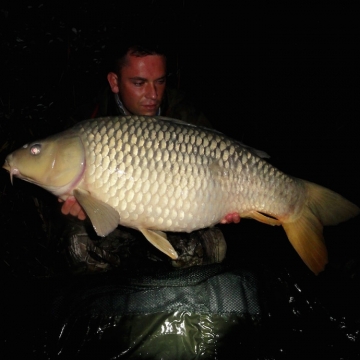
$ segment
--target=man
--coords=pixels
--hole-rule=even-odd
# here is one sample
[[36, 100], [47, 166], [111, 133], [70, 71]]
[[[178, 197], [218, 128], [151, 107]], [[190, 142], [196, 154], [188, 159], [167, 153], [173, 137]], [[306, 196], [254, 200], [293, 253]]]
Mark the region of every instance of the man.
[[[229, 350], [234, 338], [230, 336], [230, 342], [222, 343], [229, 330], [242, 334], [254, 329], [247, 326], [249, 318], [256, 322], [261, 312], [256, 280], [247, 270], [232, 272], [218, 264], [225, 258], [226, 245], [222, 232], [217, 227], [186, 233], [167, 233], [168, 239], [179, 254], [178, 260], [171, 262], [174, 267], [188, 267], [192, 265], [214, 264], [209, 266], [169, 271], [167, 257], [151, 245], [147, 243], [140, 232], [120, 227], [104, 238], [91, 237], [85, 230], [82, 222], [77, 221], [67, 232], [70, 260], [74, 270], [80, 273], [102, 271], [120, 267], [125, 277], [119, 277], [117, 272], [110, 273], [108, 277], [92, 277], [91, 281], [74, 277], [56, 299], [56, 308], [63, 311], [52, 311], [51, 315], [61, 313], [56, 320], [61, 326], [53, 332], [46, 332], [46, 341], [54, 339], [48, 347], [53, 353], [71, 357], [73, 352], [82, 355], [100, 349], [101, 354], [111, 354], [111, 358], [124, 354], [140, 358], [144, 356], [156, 358], [167, 356], [187, 358], [215, 353], [219, 354], [220, 345], [213, 341], [213, 337], [219, 338], [222, 346]], [[179, 119], [198, 125], [211, 126], [203, 114], [197, 111], [179, 92], [166, 88], [166, 57], [157, 50], [148, 50], [138, 47], [131, 47], [118, 59], [116, 69], [107, 76], [110, 86], [92, 116], [121, 115], [131, 114], [140, 115], [162, 115]], [[67, 199], [62, 207], [62, 212], [84, 220], [86, 216], [75, 199]], [[222, 222], [240, 222], [238, 214], [228, 214]], [[98, 324], [103, 324], [105, 336], [99, 336]], [[206, 324], [199, 327], [199, 322]], [[86, 341], [90, 336], [93, 341]]]
[[[208, 119], [191, 104], [181, 92], [175, 89], [166, 88], [166, 58], [163, 51], [159, 48], [146, 48], [142, 46], [129, 46], [122, 52], [116, 60], [113, 71], [106, 76], [110, 86], [101, 97], [91, 117], [113, 116], [126, 115], [145, 115], [152, 116], [159, 115], [182, 120], [200, 126], [212, 127]], [[62, 205], [62, 213], [77, 216], [82, 221], [86, 216], [74, 198], [70, 198]]]
[[[141, 46], [129, 46], [117, 58], [113, 71], [108, 73], [107, 78], [110, 87], [106, 91], [91, 117], [130, 115], [155, 116], [161, 115], [182, 120], [186, 122], [201, 126], [211, 127], [210, 123], [204, 115], [193, 107], [179, 91], [172, 89], [166, 88], [166, 57], [160, 48], [148, 48]], [[225, 256], [226, 246], [222, 233], [219, 229], [213, 228], [196, 233], [191, 236], [187, 234], [175, 235], [170, 236], [169, 240], [174, 242], [175, 249], [180, 243], [184, 246], [179, 250], [184, 253], [190, 248], [192, 253], [197, 251], [198, 239], [200, 237], [207, 256], [208, 261], [201, 260], [195, 264], [210, 262], [221, 262]], [[61, 210], [64, 215], [71, 214], [81, 220], [85, 219], [86, 215], [74, 197], [69, 197], [64, 203]], [[90, 249], [102, 258], [107, 254], [86, 240], [82, 254], [86, 253], [85, 248]], [[223, 219], [222, 223], [237, 222], [241, 221], [238, 214], [229, 214]], [[175, 265], [192, 265], [191, 254], [184, 255]], [[214, 248], [209, 248], [210, 243], [216, 243]], [[73, 231], [73, 240], [78, 241]], [[189, 241], [179, 241], [187, 237]], [[84, 231], [81, 231], [82, 235], [86, 236]]]

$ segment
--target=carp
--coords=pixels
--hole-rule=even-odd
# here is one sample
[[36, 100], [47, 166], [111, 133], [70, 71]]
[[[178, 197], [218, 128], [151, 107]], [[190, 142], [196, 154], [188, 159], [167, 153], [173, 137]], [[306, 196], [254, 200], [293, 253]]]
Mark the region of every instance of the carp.
[[70, 129], [40, 141], [29, 143], [7, 156], [3, 167], [10, 172], [11, 182], [14, 176], [42, 187], [63, 200], [70, 196], [74, 196], [87, 214], [99, 236], [105, 236], [115, 229], [119, 224], [139, 230], [151, 243], [173, 259], [178, 257], [164, 232], [189, 232], [218, 224], [227, 214], [238, 213], [243, 218], [251, 218], [270, 225], [282, 225], [290, 242], [307, 266], [316, 274], [323, 270], [327, 262], [327, 252], [322, 233], [324, 225], [334, 225], [347, 220], [359, 214], [360, 209], [337, 193], [313, 183], [287, 175], [264, 160], [266, 154], [247, 146], [216, 131], [188, 124], [181, 121], [162, 117], [131, 116], [98, 118], [82, 121]]

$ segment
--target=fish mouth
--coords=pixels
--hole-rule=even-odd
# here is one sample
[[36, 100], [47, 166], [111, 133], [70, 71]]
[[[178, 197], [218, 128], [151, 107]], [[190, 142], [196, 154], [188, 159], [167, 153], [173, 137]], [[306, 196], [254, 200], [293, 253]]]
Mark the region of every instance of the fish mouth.
[[5, 162], [2, 167], [3, 168], [8, 171], [12, 170], [11, 169], [11, 168], [6, 158], [5, 161]]
[[19, 177], [20, 175], [20, 173], [18, 169], [11, 166], [8, 160], [9, 159], [5, 159], [5, 164], [4, 162], [3, 168], [9, 172], [10, 176], [10, 180], [12, 185], [13, 185], [13, 177], [15, 176]]

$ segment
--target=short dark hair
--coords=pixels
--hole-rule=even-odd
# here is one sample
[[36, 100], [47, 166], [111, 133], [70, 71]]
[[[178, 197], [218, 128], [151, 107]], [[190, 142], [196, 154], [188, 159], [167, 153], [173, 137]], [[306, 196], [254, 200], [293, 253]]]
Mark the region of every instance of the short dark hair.
[[126, 65], [127, 59], [127, 55], [135, 56], [138, 57], [142, 57], [150, 55], [158, 55], [163, 56], [166, 60], [166, 55], [164, 49], [160, 45], [156, 44], [152, 45], [144, 44], [139, 45], [135, 44], [136, 45], [132, 45], [123, 47], [122, 51], [118, 53], [118, 54], [115, 60], [114, 68], [114, 72], [120, 76], [121, 69]]

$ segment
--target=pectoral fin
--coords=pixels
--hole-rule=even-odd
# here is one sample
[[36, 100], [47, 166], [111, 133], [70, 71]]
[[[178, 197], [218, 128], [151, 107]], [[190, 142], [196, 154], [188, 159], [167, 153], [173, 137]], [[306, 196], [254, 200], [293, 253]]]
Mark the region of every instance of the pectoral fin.
[[91, 221], [95, 231], [100, 236], [106, 236], [111, 232], [118, 226], [120, 218], [118, 212], [113, 208], [109, 205], [104, 202], [99, 200], [92, 197], [90, 193], [81, 189], [77, 189], [73, 192], [76, 199], [84, 210]]
[[168, 241], [165, 233], [160, 231], [146, 229], [144, 228], [139, 228], [138, 230], [143, 234], [148, 241], [158, 249], [167, 255], [172, 259], [174, 259], [174, 260], [178, 258], [178, 254], [177, 253], [169, 241]]

